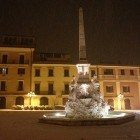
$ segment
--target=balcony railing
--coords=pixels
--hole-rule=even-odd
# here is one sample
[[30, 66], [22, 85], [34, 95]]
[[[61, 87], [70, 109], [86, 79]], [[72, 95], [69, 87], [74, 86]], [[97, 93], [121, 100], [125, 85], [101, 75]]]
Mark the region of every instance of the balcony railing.
[[66, 91], [62, 91], [62, 95], [67, 95], [71, 92], [68, 90], [64, 90]]
[[35, 91], [35, 94], [38, 95], [55, 95], [55, 91]]
[[47, 91], [47, 93], [46, 91], [47, 95], [55, 95], [55, 91]]
[[116, 79], [116, 75], [98, 75], [99, 79]]
[[133, 75], [118, 75], [118, 78], [121, 80], [138, 80], [138, 76], [136, 75], [131, 76]]
[[21, 62], [17, 60], [12, 59], [14, 60], [9, 60], [6, 62], [4, 62], [0, 61], [0, 64], [29, 64], [29, 60], [25, 60], [24, 62]]

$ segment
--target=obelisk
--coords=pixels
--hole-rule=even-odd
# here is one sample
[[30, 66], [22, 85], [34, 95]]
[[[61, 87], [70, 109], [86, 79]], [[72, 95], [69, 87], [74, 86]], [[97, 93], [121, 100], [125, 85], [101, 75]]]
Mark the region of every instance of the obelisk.
[[81, 6], [79, 9], [79, 61], [82, 62], [80, 61], [84, 62], [85, 60], [85, 63], [87, 59], [86, 56], [86, 49], [85, 38], [84, 25], [83, 10]]

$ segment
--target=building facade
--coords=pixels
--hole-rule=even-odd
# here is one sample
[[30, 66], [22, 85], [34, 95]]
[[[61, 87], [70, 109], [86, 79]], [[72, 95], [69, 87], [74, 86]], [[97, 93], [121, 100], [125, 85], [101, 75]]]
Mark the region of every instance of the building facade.
[[[140, 71], [139, 67], [127, 66], [106, 66], [100, 65], [96, 66], [92, 65], [90, 67], [90, 77], [91, 77], [96, 74], [98, 78], [100, 85], [100, 91], [105, 100], [108, 104], [112, 106], [116, 109], [139, 109], [140, 107], [140, 96], [139, 98], [140, 92]], [[69, 90], [69, 84], [73, 77], [73, 76], [77, 75], [76, 65], [68, 64], [33, 64], [32, 69], [33, 73], [32, 74], [32, 90], [36, 92], [36, 96], [34, 99], [34, 105], [41, 105], [41, 99], [46, 97], [47, 102], [45, 103], [52, 106], [57, 105], [65, 105], [66, 102], [68, 98]], [[122, 95], [122, 97], [119, 96]]]
[[[13, 105], [29, 105], [38, 106], [47, 105], [51, 107], [58, 105], [65, 105], [68, 98], [69, 90], [69, 84], [73, 77], [77, 75], [76, 65], [68, 63], [70, 59], [69, 55], [61, 54], [52, 54], [44, 53], [39, 56], [44, 58], [39, 61], [33, 61], [33, 54], [34, 50], [33, 48], [5, 47], [0, 47], [0, 109], [8, 108], [12, 108]], [[96, 65], [90, 65], [90, 72], [89, 74], [91, 78], [96, 74], [98, 78], [100, 85], [100, 91], [106, 102], [112, 106], [116, 109], [140, 109], [140, 67], [128, 66], [118, 66]], [[35, 94], [30, 103], [30, 98], [27, 94], [32, 90]]]
[[33, 46], [34, 38], [29, 37], [3, 36], [4, 37], [0, 37], [0, 108], [10, 108], [14, 105], [21, 104], [28, 104], [28, 100], [23, 100], [27, 98], [26, 95], [31, 89], [31, 75], [33, 55], [34, 48], [26, 48], [29, 46]]

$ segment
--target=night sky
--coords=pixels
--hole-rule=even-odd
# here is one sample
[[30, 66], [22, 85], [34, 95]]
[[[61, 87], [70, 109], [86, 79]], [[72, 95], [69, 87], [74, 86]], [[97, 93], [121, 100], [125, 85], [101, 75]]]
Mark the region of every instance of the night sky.
[[36, 40], [36, 49], [38, 52], [42, 52], [46, 51], [51, 52], [66, 53], [70, 53], [72, 58], [73, 62], [78, 62], [78, 9], [80, 5], [84, 8], [85, 29], [86, 36], [87, 56], [89, 62], [95, 64], [102, 64], [100, 63], [109, 64], [134, 65], [140, 65], [140, 41], [139, 37], [140, 29], [140, 0], [85, 0], [81, 1], [75, 0], [0, 0], [0, 34], [19, 35], [28, 35], [35, 36]]

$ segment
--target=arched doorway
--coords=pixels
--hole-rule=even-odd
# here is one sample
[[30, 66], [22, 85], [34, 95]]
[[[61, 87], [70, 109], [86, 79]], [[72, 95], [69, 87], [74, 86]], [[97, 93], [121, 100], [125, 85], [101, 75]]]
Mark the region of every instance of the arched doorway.
[[114, 100], [112, 99], [108, 99], [108, 105], [109, 105], [113, 107], [114, 107]]
[[63, 98], [63, 105], [65, 105], [68, 100], [68, 98]]
[[131, 107], [130, 99], [125, 99], [124, 101], [125, 105], [125, 109], [129, 109], [130, 111]]
[[6, 98], [4, 97], [0, 97], [0, 109], [5, 109], [6, 107]]
[[15, 105], [24, 105], [24, 98], [21, 96], [16, 98]]
[[46, 97], [41, 97], [40, 100], [40, 105], [48, 105], [48, 98]]

